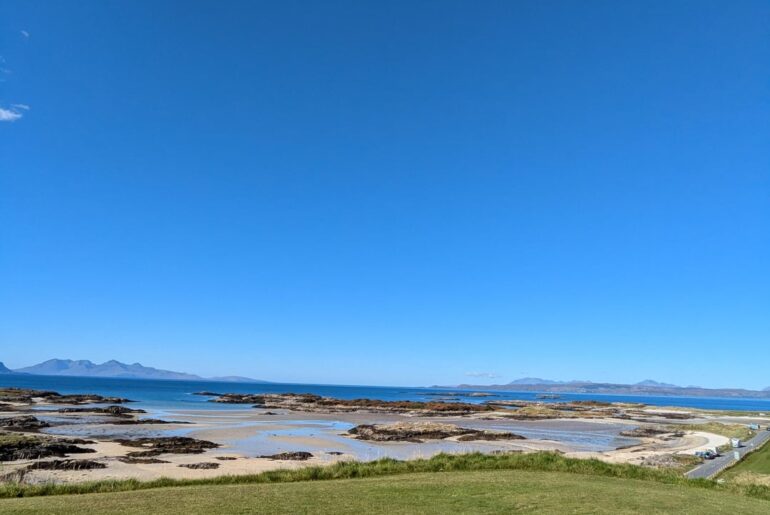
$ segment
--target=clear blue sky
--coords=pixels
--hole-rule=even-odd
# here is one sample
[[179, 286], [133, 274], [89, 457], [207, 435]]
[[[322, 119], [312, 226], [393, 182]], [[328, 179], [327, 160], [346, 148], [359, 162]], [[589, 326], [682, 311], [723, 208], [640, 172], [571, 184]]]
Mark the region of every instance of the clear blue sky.
[[411, 385], [505, 382], [521, 376], [627, 382], [649, 378], [686, 385], [770, 387], [770, 2], [682, 1], [285, 2], [41, 1], [4, 0], [0, 9], [0, 359], [13, 368], [56, 357], [127, 361], [206, 375], [239, 374], [279, 381]]

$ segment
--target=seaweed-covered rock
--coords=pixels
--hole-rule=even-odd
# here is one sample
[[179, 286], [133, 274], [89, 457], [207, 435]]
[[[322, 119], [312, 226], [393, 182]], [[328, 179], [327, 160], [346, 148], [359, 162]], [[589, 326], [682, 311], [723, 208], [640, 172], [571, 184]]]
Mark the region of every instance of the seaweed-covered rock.
[[63, 408], [56, 410], [60, 413], [79, 413], [102, 414], [117, 417], [127, 417], [133, 414], [146, 413], [146, 411], [141, 409], [133, 409], [122, 406], [116, 406], [101, 407], [73, 408]]
[[64, 457], [70, 454], [83, 453], [92, 453], [97, 451], [89, 448], [79, 447], [77, 443], [86, 441], [78, 440], [73, 441], [53, 439], [36, 435], [0, 434], [0, 461], [10, 461], [34, 459], [53, 457]]
[[669, 434], [674, 433], [674, 430], [659, 427], [649, 426], [640, 426], [630, 430], [626, 430], [619, 432], [620, 436], [631, 437], [652, 437], [659, 436], [665, 434]]
[[450, 424], [427, 422], [400, 422], [391, 424], [368, 424], [358, 425], [347, 432], [360, 440], [381, 441], [390, 441], [421, 442], [425, 440], [435, 440], [456, 437], [462, 441], [485, 440], [512, 440], [525, 439], [522, 436], [508, 432], [489, 431], [465, 428]]
[[118, 461], [129, 464], [161, 464], [170, 463], [170, 462], [163, 460], [155, 458], [140, 458], [127, 456], [117, 457]]
[[95, 394], [70, 394], [64, 395], [54, 391], [40, 390], [17, 388], [0, 388], [0, 401], [29, 404], [33, 404], [39, 401], [57, 404], [74, 404], [103, 403], [120, 404], [133, 401], [124, 398], [114, 397], [106, 397]]
[[300, 461], [304, 461], [309, 459], [314, 456], [309, 452], [303, 451], [299, 451], [295, 452], [285, 452], [272, 455], [263, 455], [258, 458], [262, 458], [274, 460], [283, 460]]
[[381, 413], [403, 413], [418, 414], [428, 416], [453, 416], [492, 411], [493, 407], [489, 405], [457, 402], [432, 401], [428, 402], [414, 401], [386, 401], [375, 399], [339, 399], [306, 393], [302, 394], [290, 393], [272, 394], [255, 394], [225, 393], [216, 397], [212, 402], [235, 404], [252, 404], [255, 408], [278, 409], [285, 409], [308, 412], [321, 412], [326, 413], [363, 411]]
[[60, 460], [40, 461], [32, 464], [27, 467], [27, 470], [80, 470], [101, 469], [106, 468], [106, 464], [97, 461], [91, 460], [64, 459]]
[[0, 427], [7, 429], [18, 431], [35, 431], [46, 427], [50, 427], [49, 423], [42, 421], [31, 415], [20, 416], [5, 418], [0, 418]]
[[133, 457], [151, 457], [169, 453], [172, 454], [197, 454], [205, 452], [206, 450], [219, 447], [219, 444], [213, 442], [186, 437], [145, 437], [147, 438], [129, 439], [120, 439], [114, 440], [124, 446], [141, 448], [146, 450], [129, 452], [126, 456]]
[[118, 425], [141, 425], [148, 424], [152, 425], [161, 424], [190, 424], [190, 422], [178, 421], [168, 421], [160, 419], [148, 418], [143, 419], [132, 419], [120, 420], [112, 421], [111, 424]]
[[192, 469], [201, 469], [205, 470], [212, 469], [216, 469], [220, 466], [218, 463], [210, 462], [201, 462], [203, 463], [181, 464], [177, 466]]

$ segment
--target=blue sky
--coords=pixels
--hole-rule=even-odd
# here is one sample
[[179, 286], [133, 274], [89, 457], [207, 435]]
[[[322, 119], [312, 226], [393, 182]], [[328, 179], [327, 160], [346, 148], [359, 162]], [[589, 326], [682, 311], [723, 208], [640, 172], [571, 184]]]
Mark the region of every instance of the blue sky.
[[67, 2], [6, 0], [0, 7], [0, 359], [13, 368], [56, 357], [127, 361], [207, 375], [242, 374], [276, 381], [408, 385], [505, 382], [522, 376], [628, 382], [651, 378], [684, 385], [770, 387], [770, 6], [758, 2], [508, 2], [241, 2], [95, 1]]

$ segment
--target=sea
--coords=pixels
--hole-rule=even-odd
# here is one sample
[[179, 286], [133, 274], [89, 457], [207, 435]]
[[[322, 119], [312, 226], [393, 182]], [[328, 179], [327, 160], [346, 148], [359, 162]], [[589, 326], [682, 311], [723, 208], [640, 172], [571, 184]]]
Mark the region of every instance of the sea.
[[[223, 393], [309, 393], [343, 399], [367, 398], [389, 401], [430, 401], [459, 390], [438, 388], [369, 386], [232, 382], [158, 380], [28, 375], [0, 375], [0, 387], [15, 387], [57, 391], [64, 394], [89, 393], [127, 398], [137, 402], [137, 406], [160, 411], [191, 409], [242, 409], [243, 406], [208, 402], [211, 398], [195, 394], [204, 391]], [[544, 402], [561, 402], [577, 400], [590, 400], [612, 402], [633, 402], [656, 406], [671, 406], [696, 408], [712, 410], [732, 410], [762, 412], [770, 412], [770, 399], [625, 395], [593, 394], [559, 394], [559, 399], [537, 399], [539, 392], [522, 392], [478, 389], [472, 391], [492, 393], [496, 397], [459, 397], [462, 402], [480, 403], [490, 400], [538, 400]]]

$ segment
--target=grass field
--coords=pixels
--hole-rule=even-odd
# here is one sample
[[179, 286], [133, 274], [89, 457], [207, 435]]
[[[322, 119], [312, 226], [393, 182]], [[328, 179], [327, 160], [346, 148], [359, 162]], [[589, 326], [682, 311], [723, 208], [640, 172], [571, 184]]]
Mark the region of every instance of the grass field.
[[770, 514], [770, 501], [752, 498], [730, 492], [711, 490], [676, 484], [559, 472], [540, 472], [513, 470], [405, 474], [373, 478], [285, 483], [193, 486], [98, 494], [50, 496], [0, 500], [0, 514], [93, 513], [156, 514], [175, 513], [198, 514], [235, 513], [308, 513], [331, 514], [354, 513], [378, 514], [411, 513], [612, 513], [717, 513]]
[[732, 479], [741, 476], [747, 477], [752, 476], [756, 479], [760, 479], [762, 483], [770, 484], [770, 443], [763, 446], [758, 450], [751, 453], [735, 465], [725, 471], [721, 476], [726, 479]]

